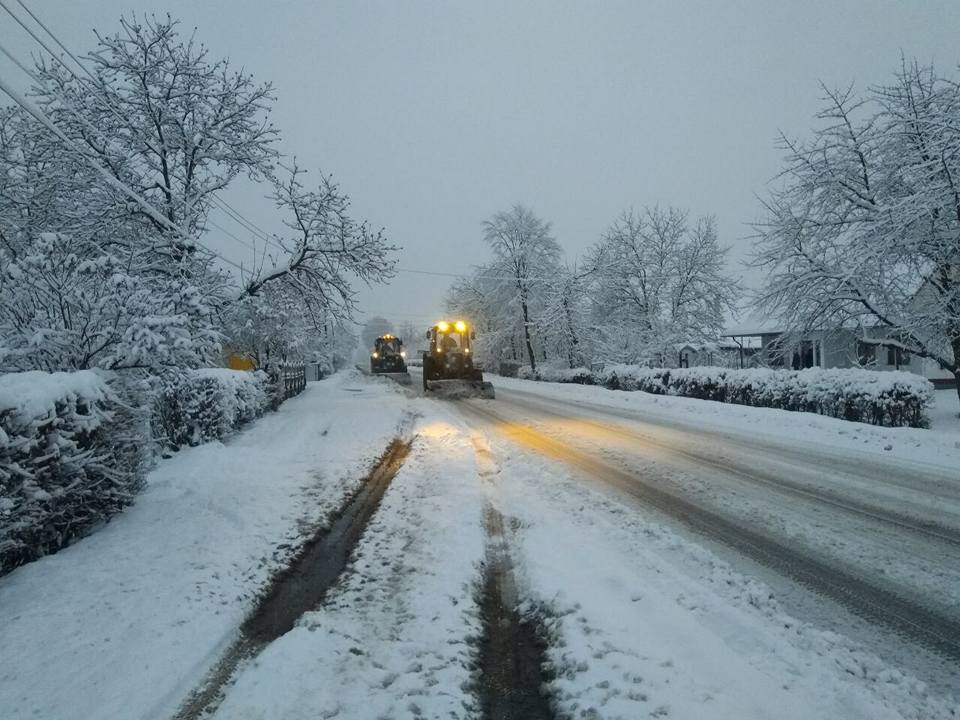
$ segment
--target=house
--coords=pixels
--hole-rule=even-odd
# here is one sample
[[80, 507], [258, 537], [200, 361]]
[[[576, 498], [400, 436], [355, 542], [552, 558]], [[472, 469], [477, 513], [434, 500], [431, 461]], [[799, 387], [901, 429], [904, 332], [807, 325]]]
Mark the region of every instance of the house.
[[815, 367], [832, 368], [861, 368], [881, 371], [900, 370], [912, 372], [930, 380], [939, 387], [953, 387], [955, 383], [953, 375], [928, 358], [913, 356], [901, 348], [888, 327], [822, 329], [809, 331], [799, 336], [772, 322], [753, 319], [729, 329], [722, 335], [743, 348], [751, 348], [752, 352], [744, 356], [740, 367], [761, 367], [799, 369]]
[[732, 368], [739, 367], [739, 361], [740, 349], [736, 343], [730, 340], [720, 340], [713, 342], [693, 342], [680, 344], [676, 347], [677, 355], [677, 367], [684, 368], [703, 366], [728, 367]]

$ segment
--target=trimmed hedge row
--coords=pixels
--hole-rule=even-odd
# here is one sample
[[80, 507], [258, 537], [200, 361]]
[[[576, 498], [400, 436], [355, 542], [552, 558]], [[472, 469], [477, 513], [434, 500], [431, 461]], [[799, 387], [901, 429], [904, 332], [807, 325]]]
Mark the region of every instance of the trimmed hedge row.
[[132, 503], [143, 482], [144, 472], [156, 449], [148, 442], [150, 433], [160, 449], [169, 450], [223, 438], [270, 409], [275, 400], [267, 374], [219, 369], [186, 370], [156, 379], [148, 404], [130, 395], [118, 377], [96, 371], [46, 373], [34, 371], [0, 375], [0, 575], [30, 561], [59, 550]]
[[231, 370], [222, 368], [207, 368], [177, 373], [162, 377], [152, 405], [151, 428], [154, 440], [167, 450], [176, 450], [184, 446], [194, 446], [214, 440], [221, 440], [246, 423], [260, 416], [279, 403], [276, 399], [274, 385], [266, 373], [260, 371], [252, 372]]
[[92, 371], [53, 373], [34, 371], [0, 375], [0, 575], [20, 565], [60, 549], [131, 503], [141, 486], [146, 456], [142, 442], [135, 437], [137, 422], [130, 404], [123, 402], [104, 376]]
[[815, 413], [847, 420], [891, 427], [928, 427], [927, 411], [933, 401], [933, 384], [920, 376], [905, 372], [885, 372], [851, 369], [828, 369], [814, 368], [798, 371], [704, 367], [677, 369], [651, 368], [629, 365], [614, 365], [595, 372], [585, 368], [569, 369], [538, 369], [535, 378], [528, 367], [521, 369], [519, 376], [529, 379], [603, 386], [612, 389], [680, 396], [743, 405]]

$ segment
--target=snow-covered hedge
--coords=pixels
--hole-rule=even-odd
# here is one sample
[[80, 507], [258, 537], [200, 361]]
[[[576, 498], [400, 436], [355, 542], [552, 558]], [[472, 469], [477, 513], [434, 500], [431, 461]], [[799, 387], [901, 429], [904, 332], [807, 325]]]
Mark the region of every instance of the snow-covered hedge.
[[595, 383], [594, 374], [588, 369], [583, 367], [575, 368], [538, 367], [536, 373], [532, 373], [530, 366], [522, 366], [516, 370], [516, 377], [522, 379], [591, 385]]
[[194, 446], [213, 440], [223, 439], [238, 427], [260, 416], [270, 408], [272, 403], [271, 384], [266, 373], [232, 370], [224, 368], [206, 368], [170, 374], [161, 378], [159, 390], [154, 399], [151, 417], [151, 427], [154, 439], [165, 447], [174, 450], [186, 445]]
[[[500, 376], [513, 378], [517, 377], [522, 366], [520, 362], [513, 360], [500, 360], [497, 371]], [[529, 372], [529, 366], [525, 369]]]
[[129, 406], [120, 400], [103, 375], [90, 371], [48, 373], [31, 371], [0, 375], [0, 574], [41, 556], [56, 551], [130, 503], [142, 483], [143, 445], [135, 442], [135, 420]]
[[[613, 365], [596, 372], [583, 369], [550, 371], [538, 369], [538, 379], [561, 382], [602, 385], [610, 389], [638, 390], [656, 394], [667, 394], [736, 404], [815, 413], [848, 420], [886, 426], [926, 427], [928, 423], [926, 414], [933, 401], [933, 385], [924, 378], [908, 372], [882, 372], [853, 369], [826, 369], [814, 368], [798, 371], [759, 369], [731, 369], [715, 367], [698, 367], [686, 369], [649, 368], [631, 365]], [[530, 378], [529, 368], [523, 368], [519, 376]]]

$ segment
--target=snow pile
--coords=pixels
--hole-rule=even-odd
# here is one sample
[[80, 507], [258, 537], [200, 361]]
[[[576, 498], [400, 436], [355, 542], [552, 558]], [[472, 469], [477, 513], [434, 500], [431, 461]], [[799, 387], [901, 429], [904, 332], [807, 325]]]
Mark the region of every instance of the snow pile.
[[270, 379], [265, 373], [234, 370], [223, 368], [205, 368], [167, 375], [161, 379], [161, 386], [153, 402], [151, 423], [154, 439], [164, 446], [174, 450], [186, 445], [194, 446], [213, 440], [223, 439], [240, 426], [258, 417], [271, 407]]
[[828, 369], [814, 368], [797, 371], [761, 369], [730, 369], [718, 367], [700, 367], [680, 369], [652, 368], [635, 365], [612, 365], [594, 373], [585, 368], [569, 369], [540, 368], [534, 375], [528, 367], [521, 368], [518, 377], [554, 382], [602, 385], [606, 388], [694, 398], [743, 405], [814, 413], [847, 420], [891, 427], [928, 427], [928, 413], [933, 401], [934, 386], [924, 378], [908, 372], [884, 372], [850, 369]]
[[141, 482], [141, 453], [137, 444], [125, 441], [131, 425], [129, 413], [102, 375], [90, 370], [70, 373], [32, 371], [0, 375], [0, 575], [30, 560], [56, 551], [130, 503]]

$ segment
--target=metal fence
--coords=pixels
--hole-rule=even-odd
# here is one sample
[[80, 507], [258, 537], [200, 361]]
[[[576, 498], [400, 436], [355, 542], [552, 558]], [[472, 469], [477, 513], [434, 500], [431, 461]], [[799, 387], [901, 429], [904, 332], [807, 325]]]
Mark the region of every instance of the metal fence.
[[268, 369], [268, 372], [276, 385], [282, 390], [283, 399], [286, 400], [302, 392], [306, 386], [306, 368], [304, 364], [284, 364]]

